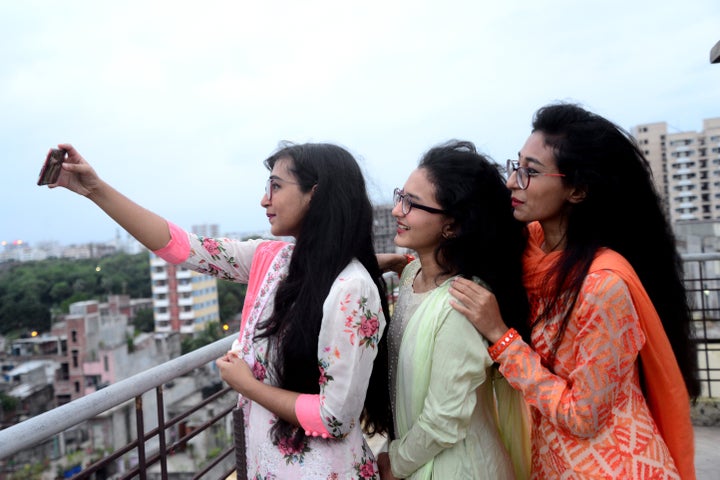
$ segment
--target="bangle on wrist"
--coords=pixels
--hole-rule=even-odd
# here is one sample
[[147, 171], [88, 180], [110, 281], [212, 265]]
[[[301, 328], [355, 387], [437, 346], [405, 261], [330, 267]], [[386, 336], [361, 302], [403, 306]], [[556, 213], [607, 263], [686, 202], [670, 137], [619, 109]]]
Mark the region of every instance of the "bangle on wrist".
[[496, 360], [499, 355], [514, 341], [520, 338], [519, 334], [514, 328], [510, 328], [501, 338], [488, 348], [488, 352], [493, 360]]

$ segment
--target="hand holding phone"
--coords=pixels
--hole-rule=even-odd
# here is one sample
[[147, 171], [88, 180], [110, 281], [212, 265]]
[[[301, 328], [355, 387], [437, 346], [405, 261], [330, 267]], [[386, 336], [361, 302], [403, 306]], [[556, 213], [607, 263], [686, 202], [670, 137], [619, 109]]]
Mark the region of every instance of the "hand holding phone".
[[62, 149], [52, 148], [48, 153], [38, 179], [37, 185], [41, 186], [56, 183], [61, 172], [62, 168], [61, 166], [65, 159], [67, 152]]

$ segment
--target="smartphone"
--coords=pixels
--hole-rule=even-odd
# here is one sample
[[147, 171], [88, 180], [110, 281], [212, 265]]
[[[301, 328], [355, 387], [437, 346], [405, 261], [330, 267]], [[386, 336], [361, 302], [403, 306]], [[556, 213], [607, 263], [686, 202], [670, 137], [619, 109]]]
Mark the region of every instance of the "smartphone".
[[67, 152], [62, 149], [52, 148], [48, 153], [47, 157], [41, 170], [37, 184], [41, 186], [56, 183], [62, 169], [61, 166], [64, 161]]

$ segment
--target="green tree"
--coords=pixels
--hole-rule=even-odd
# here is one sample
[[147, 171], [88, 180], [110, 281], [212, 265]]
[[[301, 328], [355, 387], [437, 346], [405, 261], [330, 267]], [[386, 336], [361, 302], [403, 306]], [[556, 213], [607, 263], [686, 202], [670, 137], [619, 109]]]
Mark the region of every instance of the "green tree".
[[30, 464], [26, 464], [21, 467], [16, 471], [8, 475], [8, 480], [40, 480], [44, 471], [47, 466], [42, 463], [34, 463]]
[[231, 325], [237, 314], [241, 312], [247, 289], [247, 285], [223, 280], [218, 280], [218, 297], [221, 322], [225, 324]]
[[[68, 313], [70, 304], [81, 301], [91, 300], [106, 301], [109, 294], [125, 294], [133, 298], [147, 298], [151, 296], [149, 258], [147, 252], [131, 255], [122, 253], [98, 259], [88, 259], [74, 260], [57, 258], [32, 262], [0, 262], [0, 334], [22, 336], [34, 330], [42, 332], [51, 329], [52, 314]], [[227, 323], [234, 330], [239, 326], [232, 323], [242, 308], [246, 291], [246, 285], [220, 280], [218, 284], [218, 295], [221, 323], [215, 326], [216, 332], [200, 332], [195, 339], [190, 339], [184, 343], [190, 350], [207, 343], [211, 339], [217, 339], [225, 334], [221, 326]], [[152, 331], [154, 327], [153, 311], [139, 312], [133, 323], [137, 331]]]
[[58, 303], [64, 299], [69, 298], [72, 294], [72, 289], [68, 282], [64, 281], [59, 281], [52, 286], [49, 293], [51, 298]]
[[224, 337], [225, 334], [219, 322], [209, 322], [203, 330], [193, 336], [188, 336], [182, 339], [181, 344], [181, 352], [183, 355], [197, 349], [214, 342]]
[[149, 262], [148, 253], [144, 252], [136, 255], [118, 254], [99, 259], [72, 260], [68, 259], [51, 259], [33, 262], [10, 262], [0, 263], [0, 334], [6, 335], [14, 331], [21, 335], [33, 330], [46, 331], [50, 328], [51, 316], [50, 312], [67, 313], [69, 304], [79, 301], [94, 299], [102, 302], [106, 300], [108, 294], [127, 294], [134, 298], [146, 298], [151, 296]]
[[17, 406], [18, 402], [17, 398], [10, 396], [0, 391], [0, 407], [3, 412], [13, 412]]
[[135, 316], [133, 320], [133, 325], [136, 331], [143, 332], [150, 332], [154, 331], [154, 316], [152, 308], [144, 308], [137, 311]]
[[240, 299], [232, 292], [228, 292], [221, 298], [219, 298], [220, 310], [219, 314], [222, 322], [226, 324], [230, 324], [241, 310], [242, 306]]

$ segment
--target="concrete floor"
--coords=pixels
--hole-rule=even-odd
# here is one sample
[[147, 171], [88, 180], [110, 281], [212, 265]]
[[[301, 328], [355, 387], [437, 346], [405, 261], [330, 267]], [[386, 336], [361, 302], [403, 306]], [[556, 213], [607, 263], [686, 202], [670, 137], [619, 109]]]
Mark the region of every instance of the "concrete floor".
[[[696, 468], [697, 480], [718, 480], [720, 477], [720, 426], [706, 427], [708, 426], [694, 426], [696, 458], [695, 462]], [[377, 437], [369, 441], [370, 445], [373, 450], [380, 449], [385, 440]], [[235, 480], [235, 475], [233, 474], [226, 480]]]

